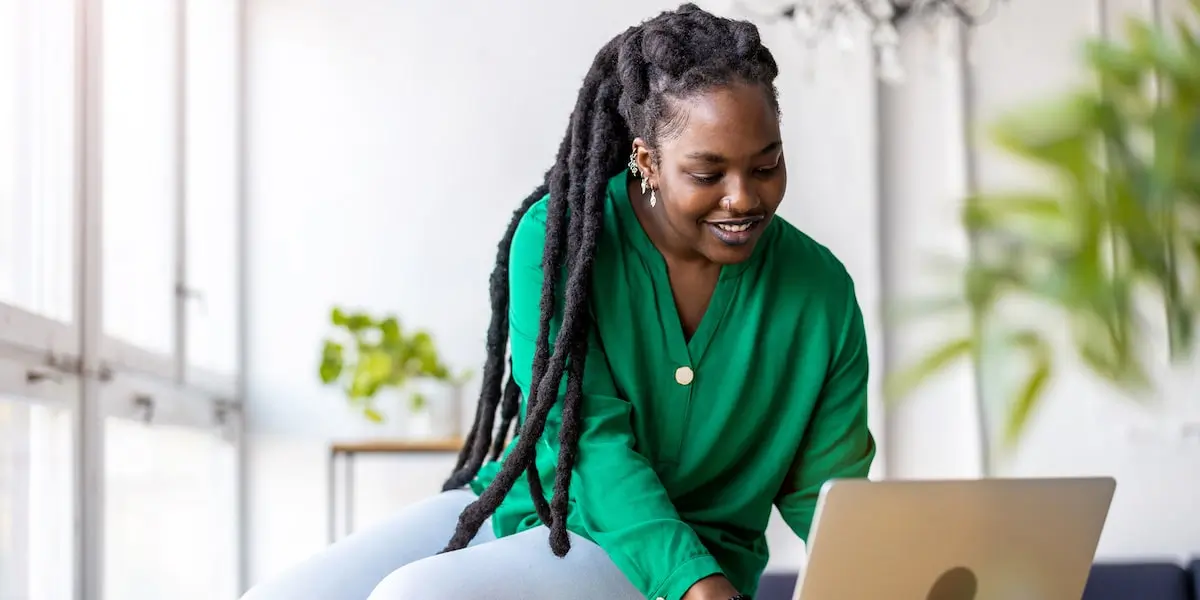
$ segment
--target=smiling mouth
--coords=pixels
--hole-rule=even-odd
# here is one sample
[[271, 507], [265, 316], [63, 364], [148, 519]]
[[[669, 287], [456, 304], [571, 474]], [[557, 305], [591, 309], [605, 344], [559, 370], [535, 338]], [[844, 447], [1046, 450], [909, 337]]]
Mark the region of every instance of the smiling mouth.
[[735, 219], [716, 221], [708, 221], [709, 224], [722, 231], [733, 233], [739, 233], [751, 230], [763, 220], [763, 216], [755, 216], [741, 219]]
[[751, 217], [706, 221], [706, 225], [711, 228], [713, 235], [721, 242], [729, 246], [742, 246], [750, 243], [757, 235], [757, 230], [765, 220], [765, 215], [757, 215]]
[[724, 231], [736, 233], [747, 231], [756, 223], [752, 222], [746, 222], [744, 223], [733, 224], [727, 223], [719, 223], [715, 224], [716, 227]]

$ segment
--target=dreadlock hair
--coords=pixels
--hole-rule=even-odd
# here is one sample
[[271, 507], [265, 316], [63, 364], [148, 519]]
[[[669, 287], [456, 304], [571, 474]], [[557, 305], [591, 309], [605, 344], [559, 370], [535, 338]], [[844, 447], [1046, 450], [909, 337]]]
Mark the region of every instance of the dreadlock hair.
[[[779, 109], [774, 81], [779, 71], [772, 54], [762, 45], [757, 28], [751, 23], [719, 18], [689, 3], [628, 29], [611, 40], [597, 54], [584, 80], [553, 166], [540, 184], [515, 211], [498, 248], [496, 264], [490, 278], [491, 318], [486, 341], [487, 355], [482, 378], [482, 388], [473, 425], [444, 490], [461, 488], [476, 476], [485, 459], [498, 460], [515, 429], [520, 429], [516, 443], [490, 486], [461, 513], [456, 530], [443, 552], [464, 549], [525, 471], [538, 516], [551, 529], [550, 547], [560, 558], [570, 550], [566, 526], [568, 492], [582, 425], [582, 380], [590, 330], [589, 301], [592, 267], [601, 226], [608, 180], [624, 169], [635, 137], [644, 139], [655, 161], [658, 141], [676, 134], [687, 124], [675, 101], [697, 93], [736, 83], [761, 84], [775, 111]], [[549, 192], [543, 264], [543, 280], [538, 333], [524, 421], [515, 423], [520, 411], [520, 392], [512, 378], [511, 358], [506, 366], [509, 309], [508, 280], [511, 243], [522, 216]], [[536, 443], [542, 436], [565, 371], [567, 377], [553, 495], [546, 501], [536, 466]], [[564, 310], [552, 353], [548, 337], [563, 266], [567, 269]], [[494, 422], [499, 409], [499, 428]]]

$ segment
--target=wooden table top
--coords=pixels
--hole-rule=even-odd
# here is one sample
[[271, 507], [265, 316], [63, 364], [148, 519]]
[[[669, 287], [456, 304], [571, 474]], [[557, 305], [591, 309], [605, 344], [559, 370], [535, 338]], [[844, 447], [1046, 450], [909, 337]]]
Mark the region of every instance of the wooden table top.
[[330, 449], [332, 454], [372, 454], [427, 453], [457, 453], [462, 447], [464, 442], [460, 437], [449, 439], [425, 439], [409, 440], [397, 439], [391, 440], [387, 439], [346, 442], [336, 442], [332, 444]]

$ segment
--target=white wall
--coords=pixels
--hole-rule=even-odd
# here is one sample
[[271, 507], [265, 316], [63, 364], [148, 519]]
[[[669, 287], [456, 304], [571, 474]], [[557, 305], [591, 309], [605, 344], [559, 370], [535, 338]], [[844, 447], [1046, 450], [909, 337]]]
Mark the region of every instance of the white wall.
[[[627, 0], [593, 3], [533, 0], [414, 3], [383, 0], [251, 0], [248, 15], [249, 239], [248, 397], [250, 430], [250, 577], [255, 581], [321, 547], [325, 539], [324, 457], [329, 439], [373, 434], [315, 376], [318, 346], [329, 306], [339, 303], [397, 312], [407, 323], [432, 329], [452, 365], [479, 367], [488, 315], [486, 284], [499, 236], [515, 205], [532, 188], [552, 159], [580, 82], [598, 46], [635, 21], [677, 3]], [[955, 47], [915, 32], [906, 33], [907, 84], [879, 90], [865, 51], [806, 50], [785, 30], [767, 26], [762, 32], [785, 70], [780, 80], [791, 186], [782, 214], [834, 249], [854, 274], [867, 319], [877, 382], [888, 365], [916, 350], [930, 334], [905, 331], [884, 339], [880, 319], [883, 300], [923, 289], [917, 267], [931, 247], [964, 253], [967, 246], [952, 224], [951, 202], [966, 186], [967, 157], [975, 158], [982, 181], [1005, 178], [998, 158], [968, 155], [961, 144], [964, 113]], [[1123, 482], [1103, 554], [1200, 552], [1200, 532], [1171, 508], [1200, 505], [1200, 486], [1185, 477], [1200, 472], [1200, 451], [1165, 438], [1130, 446], [1123, 430], [1130, 408], [1074, 378], [1056, 388], [1054, 405], [1038, 417], [1031, 439], [1006, 473], [1110, 472]], [[1033, 92], [1057, 85], [1072, 75], [1070, 34], [1091, 31], [1092, 2], [1010, 1], [1003, 16], [980, 31], [974, 49], [975, 97], [967, 108], [986, 116]], [[880, 463], [894, 476], [973, 476], [979, 472], [974, 415], [975, 374], [965, 369], [883, 418], [882, 409], [872, 415], [885, 450]], [[365, 524], [438, 488], [452, 457], [364, 461], [358, 477], [359, 524]], [[793, 568], [802, 563], [802, 547], [777, 525], [771, 530], [772, 568]], [[727, 1], [701, 4], [727, 13]], [[1160, 493], [1148, 490], [1151, 481], [1169, 486]]]

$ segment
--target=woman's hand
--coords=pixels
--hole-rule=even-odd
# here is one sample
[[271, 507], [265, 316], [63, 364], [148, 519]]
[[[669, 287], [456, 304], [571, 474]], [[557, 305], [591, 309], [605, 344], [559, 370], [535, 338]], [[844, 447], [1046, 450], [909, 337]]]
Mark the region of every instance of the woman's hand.
[[681, 600], [729, 600], [738, 594], [737, 589], [722, 575], [713, 575], [698, 581], [689, 588]]

